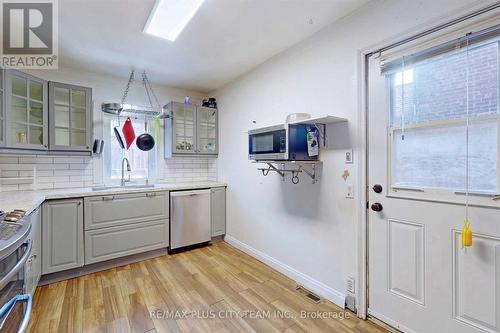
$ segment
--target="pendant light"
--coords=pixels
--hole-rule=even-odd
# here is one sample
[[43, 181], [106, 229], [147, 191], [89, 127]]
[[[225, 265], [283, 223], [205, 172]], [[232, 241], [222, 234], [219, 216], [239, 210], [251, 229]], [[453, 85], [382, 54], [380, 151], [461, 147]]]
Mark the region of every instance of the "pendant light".
[[471, 225], [469, 218], [469, 124], [470, 126], [469, 119], [469, 38], [467, 34], [466, 45], [466, 152], [465, 175], [465, 214], [464, 225], [462, 229], [462, 248], [466, 249], [472, 246], [473, 240]]

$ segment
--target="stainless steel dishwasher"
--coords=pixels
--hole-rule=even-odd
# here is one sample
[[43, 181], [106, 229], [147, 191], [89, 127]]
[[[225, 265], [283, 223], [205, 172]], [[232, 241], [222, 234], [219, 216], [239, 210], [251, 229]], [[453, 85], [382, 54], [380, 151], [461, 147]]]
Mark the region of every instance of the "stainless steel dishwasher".
[[208, 242], [211, 240], [210, 189], [204, 190], [176, 191], [170, 193], [170, 235], [171, 239], [170, 244], [170, 249], [172, 250], [187, 246]]

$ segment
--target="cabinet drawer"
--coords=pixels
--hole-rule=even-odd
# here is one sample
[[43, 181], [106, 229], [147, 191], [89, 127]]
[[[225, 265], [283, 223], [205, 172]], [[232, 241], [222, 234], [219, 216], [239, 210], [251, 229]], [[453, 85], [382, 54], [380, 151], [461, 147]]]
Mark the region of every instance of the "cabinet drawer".
[[119, 226], [87, 231], [85, 233], [85, 264], [89, 264], [143, 252], [161, 248], [167, 248], [169, 238], [168, 219], [121, 226]]
[[138, 193], [111, 195], [90, 197], [85, 197], [84, 212], [85, 230], [91, 230], [106, 227], [136, 223], [162, 219], [168, 219], [169, 209], [168, 192], [148, 192], [144, 193]]

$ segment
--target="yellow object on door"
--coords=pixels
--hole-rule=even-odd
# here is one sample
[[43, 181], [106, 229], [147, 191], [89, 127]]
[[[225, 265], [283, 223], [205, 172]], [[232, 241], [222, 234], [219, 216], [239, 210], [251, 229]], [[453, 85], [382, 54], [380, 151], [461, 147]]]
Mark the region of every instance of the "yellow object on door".
[[472, 246], [472, 238], [473, 238], [472, 234], [472, 230], [470, 224], [470, 222], [466, 219], [464, 222], [464, 224], [461, 235], [462, 235], [462, 247], [464, 248]]

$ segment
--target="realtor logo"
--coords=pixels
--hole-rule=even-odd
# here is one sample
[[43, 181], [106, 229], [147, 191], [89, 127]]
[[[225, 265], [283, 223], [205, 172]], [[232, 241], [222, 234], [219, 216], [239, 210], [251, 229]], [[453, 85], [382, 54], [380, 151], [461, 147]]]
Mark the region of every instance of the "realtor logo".
[[33, 0], [29, 1], [9, 0], [0, 0], [1, 5], [2, 29], [1, 38], [2, 36], [1, 65], [6, 67], [21, 68], [57, 68], [57, 41], [56, 37], [57, 27], [57, 4], [56, 0]]

